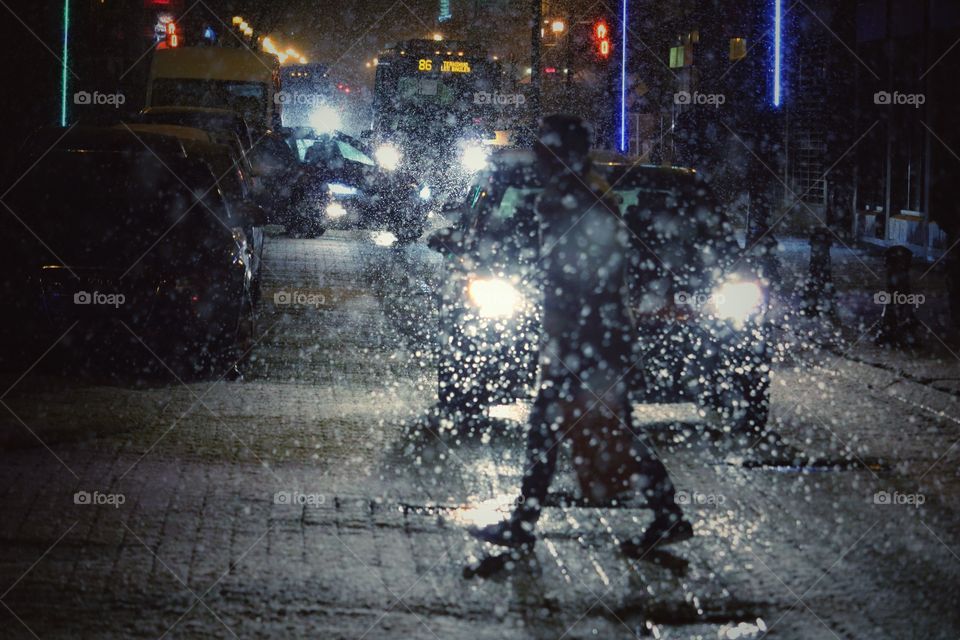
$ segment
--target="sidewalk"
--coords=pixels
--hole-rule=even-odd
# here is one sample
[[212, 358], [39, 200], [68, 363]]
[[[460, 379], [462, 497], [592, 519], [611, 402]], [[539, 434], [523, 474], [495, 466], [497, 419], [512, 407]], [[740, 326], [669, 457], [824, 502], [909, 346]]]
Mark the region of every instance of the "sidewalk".
[[781, 264], [782, 285], [780, 305], [775, 309], [778, 324], [784, 330], [781, 339], [786, 346], [803, 347], [805, 342], [812, 342], [847, 358], [885, 369], [904, 379], [929, 385], [950, 393], [960, 392], [960, 336], [950, 317], [945, 277], [941, 266], [914, 261], [910, 275], [913, 291], [922, 302], [913, 310], [918, 322], [918, 344], [910, 349], [876, 346], [873, 339], [883, 312], [883, 306], [875, 297], [888, 289], [882, 248], [870, 246], [845, 247], [836, 242], [831, 249], [831, 260], [838, 324], [833, 326], [815, 319], [803, 318], [796, 313], [801, 307], [804, 284], [809, 272], [810, 247], [808, 238], [778, 238], [777, 256]]
[[[775, 364], [771, 407], [778, 427], [791, 444], [838, 466], [804, 470], [732, 466], [712, 448], [698, 415], [665, 418], [649, 407], [639, 411], [682, 496], [696, 532], [694, 539], [635, 562], [618, 553], [616, 541], [647, 526], [647, 510], [548, 506], [535, 555], [487, 578], [464, 576], [487, 552], [464, 531], [467, 522], [500, 517], [516, 494], [523, 470], [523, 422], [493, 419], [483, 433], [438, 433], [421, 421], [436, 399], [429, 332], [402, 332], [404, 324], [420, 324], [431, 295], [370, 286], [365, 267], [391, 255], [332, 232], [321, 241], [283, 241], [269, 245], [272, 274], [265, 282], [264, 300], [281, 288], [308, 286], [324, 273], [324, 287], [350, 292], [328, 308], [269, 312], [266, 327], [286, 316], [257, 351], [258, 368], [247, 382], [166, 390], [159, 414], [122, 431], [123, 416], [100, 414], [101, 437], [0, 453], [0, 623], [9, 638], [253, 638], [570, 640], [638, 638], [815, 638], [955, 640], [960, 632], [960, 523], [959, 410], [919, 396], [928, 388], [881, 369], [843, 359], [808, 342]], [[568, 453], [563, 452], [553, 493], [570, 491], [575, 482]], [[77, 491], [125, 497], [121, 505], [75, 503]], [[876, 501], [882, 495], [923, 497], [924, 505]], [[78, 393], [65, 401], [103, 403]], [[60, 405], [56, 415], [68, 416], [72, 405]], [[895, 395], [931, 407], [922, 411]]]

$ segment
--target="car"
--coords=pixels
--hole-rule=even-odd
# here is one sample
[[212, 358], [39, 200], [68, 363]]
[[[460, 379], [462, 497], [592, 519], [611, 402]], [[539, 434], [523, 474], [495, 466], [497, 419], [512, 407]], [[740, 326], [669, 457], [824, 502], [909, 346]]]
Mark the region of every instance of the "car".
[[79, 323], [78, 335], [87, 335], [124, 325], [159, 352], [205, 366], [237, 355], [251, 336], [256, 273], [248, 230], [259, 225], [254, 212], [233, 201], [213, 159], [223, 162], [224, 147], [145, 130], [135, 133], [123, 127], [75, 126], [69, 130], [49, 129], [36, 134], [26, 147], [50, 151], [39, 157], [27, 156], [25, 166], [37, 163], [8, 194], [11, 215], [2, 220], [7, 247], [3, 257], [6, 292], [14, 307], [5, 319], [8, 339], [18, 331], [48, 346], [69, 327]]
[[225, 205], [248, 223], [244, 230], [249, 251], [247, 258], [253, 274], [251, 289], [255, 304], [259, 300], [264, 239], [263, 227], [268, 217], [266, 213], [254, 198], [256, 187], [250, 165], [232, 144], [222, 144], [219, 137], [199, 128], [175, 125], [133, 123], [118, 125], [136, 135], [149, 134], [156, 136], [168, 136], [176, 138], [180, 143], [179, 152], [188, 157], [196, 158], [204, 163], [212, 173], [214, 180], [208, 184], [207, 189], [214, 185], [220, 190]]
[[[731, 429], [759, 430], [767, 421], [770, 360], [766, 315], [767, 285], [751, 260], [740, 260], [742, 253], [726, 214], [717, 206], [708, 186], [691, 170], [637, 164], [629, 159], [608, 157], [594, 161], [595, 170], [613, 187], [612, 194], [619, 200], [624, 224], [630, 230], [631, 244], [627, 282], [636, 332], [631, 385], [637, 401], [668, 403], [693, 401], [716, 412]], [[439, 314], [438, 394], [442, 409], [459, 414], [476, 414], [497, 403], [528, 397], [537, 384], [543, 277], [539, 264], [541, 252], [536, 200], [543, 187], [531, 151], [511, 150], [493, 154], [490, 168], [474, 182], [456, 225], [432, 233], [427, 245], [445, 255]]]
[[236, 112], [226, 109], [203, 107], [173, 106], [147, 107], [140, 112], [137, 121], [146, 124], [166, 124], [201, 129], [214, 136], [218, 143], [236, 145], [239, 151], [248, 152], [254, 145], [255, 141], [250, 127], [244, 118]]
[[212, 142], [229, 146], [233, 154], [242, 164], [251, 186], [252, 196], [256, 203], [265, 210], [270, 221], [280, 222], [282, 214], [289, 206], [291, 189], [299, 164], [296, 154], [288, 144], [283, 133], [271, 130], [258, 133], [256, 139], [246, 120], [236, 112], [225, 109], [200, 107], [169, 106], [165, 107], [149, 107], [141, 111], [136, 120], [140, 124], [172, 125], [200, 129], [208, 134]]
[[329, 227], [385, 228], [402, 240], [412, 240], [422, 236], [431, 202], [431, 189], [419, 183], [411, 174], [375, 160], [365, 142], [341, 132], [318, 134], [307, 128], [298, 128], [294, 143], [302, 156], [303, 168], [295, 190], [295, 204], [290, 213], [290, 226], [297, 235], [320, 235]]

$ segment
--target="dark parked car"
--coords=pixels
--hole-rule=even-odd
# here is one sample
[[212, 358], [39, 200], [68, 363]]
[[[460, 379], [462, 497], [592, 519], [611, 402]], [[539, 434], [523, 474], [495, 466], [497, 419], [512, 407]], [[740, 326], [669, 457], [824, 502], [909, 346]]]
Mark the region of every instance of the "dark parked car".
[[294, 205], [290, 213], [289, 227], [297, 235], [320, 235], [329, 227], [385, 228], [402, 240], [411, 240], [420, 236], [423, 232], [431, 201], [430, 189], [418, 183], [415, 177], [402, 170], [380, 165], [373, 157], [366, 143], [343, 133], [319, 134], [300, 130], [294, 141], [303, 158], [302, 173], [295, 189]]
[[218, 142], [219, 138], [204, 130], [196, 128], [170, 125], [132, 124], [120, 126], [138, 135], [145, 133], [176, 138], [180, 143], [180, 152], [187, 157], [199, 160], [212, 171], [212, 179], [198, 185], [203, 191], [215, 187], [219, 190], [225, 205], [230, 211], [237, 212], [245, 224], [244, 230], [249, 251], [247, 259], [251, 266], [253, 277], [252, 293], [255, 302], [259, 300], [264, 238], [263, 226], [267, 219], [267, 215], [255, 198], [256, 183], [249, 166], [233, 145]]
[[4, 218], [6, 295], [13, 308], [4, 320], [7, 339], [22, 334], [47, 343], [76, 322], [88, 333], [123, 324], [147, 342], [172, 355], [181, 354], [207, 362], [233, 355], [250, 333], [259, 257], [254, 238], [261, 238], [259, 212], [242, 198], [242, 183], [225, 147], [142, 130], [135, 134], [123, 127], [100, 128], [76, 127], [64, 135], [62, 130], [47, 130], [34, 137], [26, 148], [37, 150], [37, 157], [26, 158], [25, 168], [36, 162], [7, 197], [13, 214]]
[[[621, 158], [595, 163], [595, 170], [612, 185], [632, 240], [628, 286], [638, 335], [632, 359], [638, 362], [634, 389], [644, 401], [664, 403], [694, 401], [719, 412], [732, 428], [760, 428], [766, 421], [768, 408], [769, 360], [765, 316], [767, 288], [748, 263], [738, 264], [740, 249], [724, 212], [716, 205], [708, 187], [690, 170], [632, 164]], [[531, 152], [505, 151], [493, 155], [491, 168], [478, 177], [461, 212], [459, 225], [432, 234], [428, 244], [448, 257], [440, 308], [440, 358], [438, 375], [440, 403], [448, 409], [468, 413], [481, 411], [493, 403], [528, 396], [536, 385], [541, 302], [539, 225], [534, 202], [542, 189]]]
[[270, 131], [254, 134], [245, 119], [236, 112], [224, 109], [197, 107], [148, 107], [138, 115], [137, 122], [144, 124], [170, 125], [200, 129], [208, 134], [212, 142], [228, 146], [236, 159], [240, 163], [250, 185], [251, 196], [256, 203], [263, 208], [271, 222], [281, 222], [282, 213], [289, 207], [293, 183], [297, 179], [299, 164], [296, 154], [288, 144], [282, 133]]

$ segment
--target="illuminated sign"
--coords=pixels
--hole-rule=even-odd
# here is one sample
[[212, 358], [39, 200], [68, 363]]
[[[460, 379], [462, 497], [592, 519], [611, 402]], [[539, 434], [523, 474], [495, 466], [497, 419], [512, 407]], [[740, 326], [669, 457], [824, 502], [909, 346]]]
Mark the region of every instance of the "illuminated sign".
[[611, 50], [610, 31], [605, 21], [600, 21], [595, 24], [594, 32], [597, 48], [597, 52], [600, 58], [605, 59], [609, 58]]
[[[472, 71], [469, 62], [456, 60], [445, 60], [441, 62], [439, 70], [442, 73], [471, 73]], [[417, 65], [419, 71], [426, 72], [430, 72], [434, 71], [434, 61], [431, 59], [419, 59]]]
[[469, 62], [463, 61], [444, 60], [440, 72], [466, 73], [470, 73], [471, 70]]

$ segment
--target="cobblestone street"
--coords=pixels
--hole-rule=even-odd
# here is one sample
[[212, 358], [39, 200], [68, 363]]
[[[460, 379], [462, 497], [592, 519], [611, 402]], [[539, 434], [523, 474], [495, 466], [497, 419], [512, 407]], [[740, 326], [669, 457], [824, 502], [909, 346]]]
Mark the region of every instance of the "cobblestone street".
[[[576, 484], [565, 452], [534, 554], [486, 576], [471, 574], [489, 551], [466, 534], [465, 524], [502, 517], [517, 492], [523, 468], [525, 402], [497, 410], [482, 433], [467, 433], [431, 417], [436, 398], [434, 291], [439, 257], [420, 243], [397, 249], [379, 246], [366, 231], [331, 231], [320, 240], [269, 239], [256, 339], [241, 381], [160, 379], [135, 385], [73, 379], [46, 365], [0, 379], [3, 444], [0, 456], [0, 635], [4, 638], [434, 638], [548, 639], [611, 638], [804, 638], [956, 640], [960, 633], [960, 360], [932, 340], [906, 364], [873, 346], [846, 317], [844, 341], [827, 349], [783, 331], [773, 381], [772, 420], [785, 440], [819, 462], [807, 468], [740, 466], [711, 437], [710, 423], [690, 405], [636, 407], [679, 490], [696, 537], [634, 562], [621, 555], [616, 542], [648, 525], [650, 512], [637, 505], [609, 508], [574, 506], [562, 499]], [[318, 294], [324, 302], [315, 306], [277, 305], [275, 295], [282, 290]], [[841, 293], [847, 301], [871, 295], [850, 286]]]

